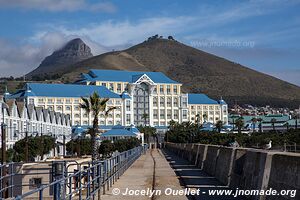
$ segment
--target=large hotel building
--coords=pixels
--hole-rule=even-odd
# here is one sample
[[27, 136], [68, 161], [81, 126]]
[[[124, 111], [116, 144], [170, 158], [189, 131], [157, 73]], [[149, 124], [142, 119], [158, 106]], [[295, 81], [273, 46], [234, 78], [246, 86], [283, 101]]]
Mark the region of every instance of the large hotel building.
[[186, 94], [181, 91], [182, 84], [175, 81], [169, 78], [161, 72], [151, 72], [108, 70], [91, 70], [86, 74], [81, 74], [82, 78], [73, 84], [53, 84], [27, 83], [22, 90], [10, 95], [6, 95], [6, 98], [22, 100], [29, 104], [70, 115], [72, 125], [92, 125], [92, 116], [84, 112], [80, 107], [81, 97], [86, 97], [95, 91], [103, 98], [109, 98], [108, 106], [118, 107], [105, 118], [104, 113], [100, 114], [99, 119], [100, 126], [106, 126], [119, 125], [128, 126], [132, 124], [136, 125], [148, 125], [163, 129], [166, 128], [171, 120], [179, 122], [189, 121], [208, 122], [215, 123], [221, 119], [227, 125], [228, 117], [227, 104], [222, 100], [215, 100], [211, 99], [204, 94]]

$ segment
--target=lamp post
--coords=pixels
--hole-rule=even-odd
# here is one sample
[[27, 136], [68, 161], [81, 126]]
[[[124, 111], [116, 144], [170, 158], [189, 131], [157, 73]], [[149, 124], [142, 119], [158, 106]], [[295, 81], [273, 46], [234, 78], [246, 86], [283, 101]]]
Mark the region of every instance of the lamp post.
[[6, 109], [8, 109], [8, 105], [5, 103], [3, 102], [1, 103], [2, 115], [1, 131], [2, 147], [1, 145], [2, 149], [1, 154], [2, 155], [1, 164], [4, 164], [6, 161], [6, 128], [5, 128], [6, 126], [4, 120], [5, 122], [5, 118], [4, 111]]

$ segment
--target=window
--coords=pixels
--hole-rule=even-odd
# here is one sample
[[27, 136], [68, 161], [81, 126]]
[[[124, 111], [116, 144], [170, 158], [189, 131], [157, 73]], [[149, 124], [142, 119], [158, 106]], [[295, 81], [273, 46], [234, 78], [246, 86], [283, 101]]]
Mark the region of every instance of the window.
[[215, 112], [211, 111], [210, 110], [209, 115], [213, 115], [214, 113]]
[[64, 103], [69, 104], [71, 103], [71, 100], [70, 99], [66, 99], [66, 102]]
[[158, 111], [159, 110], [155, 109], [153, 111], [153, 117], [154, 119], [158, 119]]
[[126, 123], [129, 124], [131, 123], [131, 118], [130, 120], [131, 116], [130, 114], [126, 114]]
[[162, 85], [160, 85], [160, 94], [163, 94], [164, 92], [164, 86]]
[[179, 111], [178, 110], [174, 110], [174, 119], [178, 119], [178, 113]]
[[215, 110], [219, 110], [219, 106], [215, 106]]
[[53, 104], [53, 99], [48, 99], [48, 103], [51, 104]]
[[121, 121], [117, 120], [119, 121], [116, 121], [117, 126], [118, 125], [121, 125]]
[[71, 110], [71, 107], [70, 106], [66, 106], [66, 110], [69, 111]]
[[153, 126], [158, 126], [160, 124], [157, 122], [152, 123], [155, 125]]
[[157, 94], [157, 88], [158, 87], [154, 86], [153, 93], [156, 94]]
[[100, 122], [100, 125], [104, 125], [105, 123], [102, 119]]
[[83, 124], [86, 125], [89, 123], [87, 121], [83, 121]]
[[157, 97], [153, 97], [153, 106], [156, 107], [158, 106], [158, 98]]
[[44, 103], [44, 99], [38, 99], [38, 103]]
[[175, 96], [174, 101], [173, 103], [174, 107], [178, 107], [178, 98], [176, 97]]
[[122, 92], [121, 89], [121, 83], [118, 83], [117, 86], [117, 93], [121, 93]]
[[113, 118], [113, 116], [114, 115], [110, 114], [109, 113], [108, 118]]
[[74, 103], [79, 103], [79, 101], [80, 100], [76, 99], [75, 98]]
[[107, 84], [106, 83], [102, 83], [102, 86], [107, 87]]
[[128, 100], [126, 100], [126, 111], [130, 111], [130, 106], [131, 108], [130, 104], [130, 101]]
[[178, 90], [177, 85], [174, 85], [173, 88], [174, 94], [177, 94]]
[[62, 110], [62, 106], [57, 106], [57, 110], [60, 111]]
[[201, 106], [197, 106], [197, 109], [200, 110], [201, 110]]
[[209, 110], [213, 110], [213, 106], [209, 106]]
[[83, 117], [86, 118], [89, 116], [86, 114], [84, 114]]
[[29, 185], [30, 189], [34, 189], [38, 188], [42, 186], [42, 178], [31, 178], [29, 181], [30, 187]]
[[121, 105], [121, 101], [120, 100], [116, 100], [116, 105]]
[[108, 125], [113, 125], [113, 121], [108, 121]]
[[114, 84], [113, 83], [109, 83], [109, 90], [114, 91]]
[[162, 109], [160, 111], [160, 118], [165, 118], [165, 112], [164, 111], [166, 110]]
[[48, 106], [48, 109], [51, 111], [53, 111], [53, 106]]
[[172, 98], [171, 97], [167, 97], [167, 107], [171, 107], [172, 103]]
[[183, 117], [182, 115], [183, 119], [187, 119], [187, 110], [183, 110]]
[[79, 118], [80, 117], [79, 114], [75, 114], [74, 116], [75, 118]]
[[29, 99], [29, 104], [34, 104], [34, 99], [32, 98]]
[[182, 107], [186, 108], [187, 106], [187, 98], [186, 97], [182, 97]]
[[167, 94], [171, 94], [171, 86], [169, 85], [167, 85]]
[[79, 106], [75, 106], [74, 109], [75, 111], [79, 111], [80, 110]]
[[167, 119], [171, 119], [172, 117], [172, 111], [173, 110], [169, 109], [167, 111]]
[[164, 107], [165, 101], [164, 97], [160, 97], [160, 106], [163, 107]]
[[56, 102], [58, 104], [62, 104], [62, 100], [61, 99], [57, 99]]
[[118, 114], [117, 113], [116, 118], [120, 118], [121, 116], [122, 115]]

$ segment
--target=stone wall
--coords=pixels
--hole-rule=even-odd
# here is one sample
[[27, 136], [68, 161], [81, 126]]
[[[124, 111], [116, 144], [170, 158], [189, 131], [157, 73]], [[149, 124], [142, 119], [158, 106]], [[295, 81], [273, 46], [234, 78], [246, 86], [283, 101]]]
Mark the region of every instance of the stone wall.
[[[167, 143], [165, 147], [174, 152], [197, 166], [209, 175], [214, 176], [222, 183], [233, 189], [262, 190], [269, 190], [271, 189], [279, 191], [284, 190], [289, 190], [291, 191], [287, 195], [265, 196], [250, 196], [249, 199], [258, 200], [282, 200], [299, 199], [300, 191], [300, 154], [292, 153], [279, 153], [255, 149], [237, 148], [231, 148], [213, 145], [191, 144], [181, 144]], [[291, 190], [295, 190], [298, 195], [294, 198]]]

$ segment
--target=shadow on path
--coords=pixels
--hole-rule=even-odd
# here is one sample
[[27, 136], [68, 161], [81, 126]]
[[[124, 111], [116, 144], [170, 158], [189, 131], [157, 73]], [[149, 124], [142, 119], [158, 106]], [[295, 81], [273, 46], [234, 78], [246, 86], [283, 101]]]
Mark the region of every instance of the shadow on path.
[[[181, 185], [187, 188], [200, 189], [200, 195], [194, 195], [186, 196], [191, 200], [229, 200], [241, 200], [245, 199], [241, 196], [236, 197], [236, 198], [232, 195], [220, 195], [222, 196], [214, 195], [209, 195], [209, 191], [215, 191], [230, 190], [228, 186], [223, 185], [214, 177], [208, 175], [204, 171], [193, 165], [186, 160], [177, 156], [177, 155], [170, 151], [163, 149], [162, 151], [164, 155], [168, 161], [170, 165], [174, 170], [179, 179]], [[233, 194], [236, 192], [234, 191], [231, 193]]]

